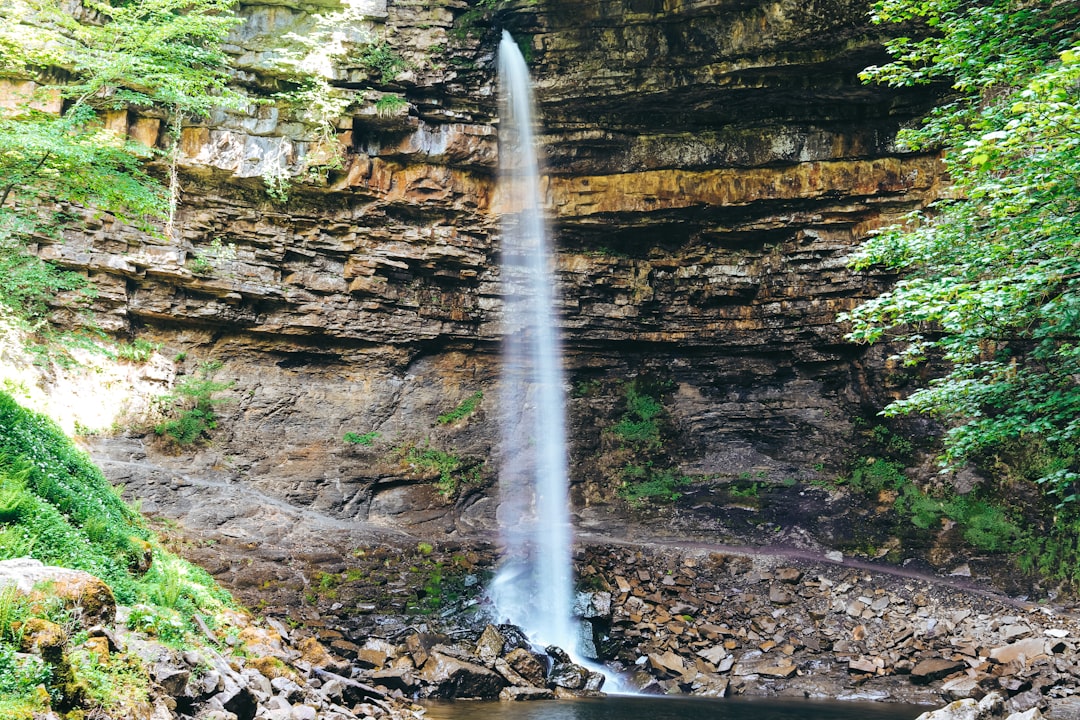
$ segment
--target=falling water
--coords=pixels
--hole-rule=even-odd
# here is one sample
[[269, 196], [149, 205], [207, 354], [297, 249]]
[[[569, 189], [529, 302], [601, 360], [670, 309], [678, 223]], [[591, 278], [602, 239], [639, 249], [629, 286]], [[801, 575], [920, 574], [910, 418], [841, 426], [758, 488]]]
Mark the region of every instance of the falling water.
[[502, 217], [502, 276], [504, 307], [504, 340], [500, 406], [502, 410], [503, 456], [499, 477], [501, 501], [498, 515], [507, 552], [490, 591], [500, 617], [524, 628], [535, 643], [558, 645], [573, 654], [577, 639], [571, 619], [572, 594], [571, 539], [567, 491], [567, 458], [564, 411], [565, 406], [560, 341], [554, 318], [555, 291], [546, 223], [542, 212], [531, 87], [526, 63], [514, 40], [504, 31], [498, 54], [500, 97], [500, 154], [499, 201]]

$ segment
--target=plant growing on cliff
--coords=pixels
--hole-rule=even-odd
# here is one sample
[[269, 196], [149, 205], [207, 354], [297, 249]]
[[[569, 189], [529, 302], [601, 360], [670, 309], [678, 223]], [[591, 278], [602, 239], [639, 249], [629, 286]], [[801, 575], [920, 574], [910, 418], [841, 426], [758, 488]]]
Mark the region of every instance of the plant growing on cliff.
[[946, 425], [942, 463], [947, 468], [1012, 453], [1015, 446], [1042, 443], [1061, 461], [1035, 480], [1060, 504], [1074, 503], [1080, 496], [1080, 456], [1070, 451], [1080, 440], [1080, 206], [1080, 47], [1075, 46], [1079, 18], [1072, 3], [995, 0], [974, 5], [945, 0], [881, 0], [873, 5], [876, 22], [922, 23], [933, 30], [920, 39], [901, 37], [888, 44], [894, 61], [865, 71], [866, 80], [900, 86], [933, 83], [951, 83], [952, 95], [918, 128], [902, 132], [899, 142], [912, 151], [942, 150], [953, 190], [930, 209], [876, 235], [853, 258], [857, 269], [882, 268], [902, 275], [894, 288], [841, 317], [851, 323], [849, 338], [857, 342], [895, 341], [903, 347], [899, 357], [912, 364], [934, 357], [944, 362], [947, 372], [910, 396], [886, 407], [885, 415], [920, 413], [937, 417]]
[[481, 481], [481, 464], [469, 463], [456, 454], [431, 447], [425, 444], [424, 446], [411, 446], [404, 451], [404, 461], [414, 468], [422, 472], [435, 472], [438, 476], [434, 483], [439, 492], [445, 497], [452, 498], [458, 494], [463, 484], [475, 484]]
[[471, 416], [475, 411], [483, 397], [483, 391], [476, 391], [465, 400], [452, 410], [437, 417], [438, 424], [447, 425], [452, 424]]
[[232, 0], [146, 0], [136, 3], [89, 0], [73, 5], [55, 0], [10, 0], [0, 5], [0, 71], [7, 99], [0, 111], [0, 262], [6, 282], [0, 288], [0, 301], [23, 317], [40, 320], [53, 293], [83, 286], [70, 275], [45, 266], [27, 251], [28, 246], [80, 221], [80, 208], [111, 215], [146, 229], [163, 219], [169, 229], [179, 187], [173, 182], [168, 190], [144, 171], [144, 163], [157, 152], [111, 129], [111, 118], [125, 118], [130, 107], [164, 114], [174, 131], [171, 153], [175, 162], [179, 124], [184, 118], [206, 115], [213, 106], [228, 102], [226, 57], [219, 47], [236, 21], [231, 12]]
[[380, 435], [379, 431], [371, 431], [369, 432], [360, 434], [353, 432], [346, 432], [343, 436], [343, 443], [365, 446], [371, 446]]
[[671, 502], [681, 496], [680, 487], [689, 483], [690, 479], [671, 466], [664, 451], [663, 430], [664, 407], [659, 398], [663, 385], [638, 379], [623, 386], [625, 411], [619, 420], [604, 432], [608, 442], [614, 444], [613, 456], [621, 464], [616, 474], [619, 496], [637, 507], [648, 501]]
[[160, 401], [166, 413], [174, 416], [157, 424], [154, 429], [158, 435], [168, 435], [178, 446], [190, 445], [203, 438], [208, 437], [211, 431], [217, 427], [217, 406], [229, 402], [229, 398], [218, 397], [218, 393], [233, 386], [233, 381], [223, 382], [214, 379], [216, 373], [223, 365], [218, 361], [207, 361], [199, 365], [194, 375], [184, 377], [174, 388], [173, 393], [163, 396]]
[[[346, 0], [340, 9], [333, 12], [313, 15], [314, 27], [301, 34], [289, 33], [282, 39], [287, 42], [276, 50], [276, 68], [285, 75], [291, 87], [274, 96], [295, 110], [300, 120], [314, 127], [319, 137], [319, 152], [309, 154], [304, 171], [323, 176], [327, 170], [341, 168], [342, 159], [337, 134], [338, 121], [346, 115], [350, 107], [364, 99], [364, 93], [335, 84], [336, 66], [350, 63], [367, 74], [370, 83], [385, 85], [392, 83], [407, 66], [406, 62], [390, 45], [386, 38], [376, 34], [365, 20], [358, 3]], [[271, 173], [264, 178], [268, 191], [287, 198], [287, 180]], [[392, 94], [376, 102], [376, 113], [381, 114], [396, 111], [404, 99]]]

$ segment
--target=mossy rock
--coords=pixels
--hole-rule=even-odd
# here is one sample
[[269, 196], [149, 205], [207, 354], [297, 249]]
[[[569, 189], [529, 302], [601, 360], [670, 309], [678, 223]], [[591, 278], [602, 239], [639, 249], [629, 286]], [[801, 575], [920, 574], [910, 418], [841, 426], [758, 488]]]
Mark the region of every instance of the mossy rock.
[[22, 652], [33, 653], [38, 655], [47, 662], [54, 665], [62, 661], [65, 647], [68, 637], [63, 627], [44, 618], [32, 617], [19, 625], [17, 631], [21, 636], [20, 648]]

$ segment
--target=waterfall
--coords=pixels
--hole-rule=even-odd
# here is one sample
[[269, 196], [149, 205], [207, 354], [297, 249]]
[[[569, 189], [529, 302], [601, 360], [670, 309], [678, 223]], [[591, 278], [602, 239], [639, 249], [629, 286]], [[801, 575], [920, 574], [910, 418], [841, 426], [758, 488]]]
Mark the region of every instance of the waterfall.
[[534, 643], [559, 646], [574, 654], [577, 634], [571, 619], [573, 594], [564, 391], [560, 339], [555, 322], [555, 287], [548, 233], [542, 208], [531, 85], [525, 60], [510, 34], [504, 31], [498, 52], [500, 107], [499, 145], [500, 165], [498, 203], [502, 218], [502, 257], [501, 272], [504, 307], [503, 351], [500, 402], [502, 426], [502, 460], [499, 472], [500, 502], [498, 517], [506, 549], [504, 559], [490, 590], [499, 618], [523, 627]]

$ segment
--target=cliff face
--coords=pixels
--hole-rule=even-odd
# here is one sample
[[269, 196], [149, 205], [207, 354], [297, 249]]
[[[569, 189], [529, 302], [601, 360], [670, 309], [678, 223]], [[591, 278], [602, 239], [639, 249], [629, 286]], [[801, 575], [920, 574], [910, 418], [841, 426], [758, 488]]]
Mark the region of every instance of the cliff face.
[[[463, 0], [365, 2], [365, 32], [384, 36], [408, 65], [391, 78], [342, 60], [334, 82], [357, 97], [351, 113], [335, 122], [345, 159], [323, 179], [294, 180], [286, 203], [269, 198], [263, 183], [317, 164], [329, 142], [288, 107], [263, 106], [184, 130], [183, 193], [177, 236], [166, 242], [104, 220], [41, 253], [87, 271], [102, 289], [97, 303], [108, 328], [162, 341], [167, 355], [186, 354], [181, 371], [210, 358], [225, 362], [219, 378], [236, 380], [215, 442], [195, 455], [170, 456], [156, 440], [98, 440], [94, 448], [114, 478], [127, 480], [148, 510], [164, 506], [210, 526], [247, 519], [243, 534], [266, 535], [266, 508], [287, 504], [338, 518], [430, 532], [487, 528], [493, 518], [499, 430], [497, 399], [499, 320], [498, 224], [493, 205], [497, 141], [492, 61], [499, 28], [506, 26], [529, 52], [542, 119], [546, 195], [553, 219], [571, 399], [574, 479], [579, 507], [612, 499], [614, 490], [604, 431], [622, 415], [625, 381], [648, 377], [665, 408], [665, 453], [684, 473], [723, 479], [751, 471], [793, 476], [841, 459], [870, 392], [862, 352], [844, 342], [834, 316], [875, 292], [873, 283], [846, 270], [844, 257], [864, 236], [934, 196], [939, 173], [933, 158], [898, 154], [890, 144], [897, 128], [925, 109], [929, 96], [863, 86], [856, 73], [884, 56], [858, 0], [563, 0], [513, 1], [489, 18]], [[268, 93], [281, 84], [267, 68], [275, 39], [313, 27], [310, 15], [294, 6], [254, 3], [234, 40], [239, 76], [255, 92]], [[472, 481], [455, 501], [441, 497], [427, 481], [441, 472], [416, 461], [409, 448], [444, 451], [459, 462], [454, 472]], [[436, 420], [479, 390], [484, 395], [473, 415], [453, 423]], [[345, 432], [378, 433], [370, 445], [345, 445]], [[409, 102], [377, 111], [373, 101], [394, 92]], [[223, 484], [233, 489], [225, 500], [208, 489]]]

